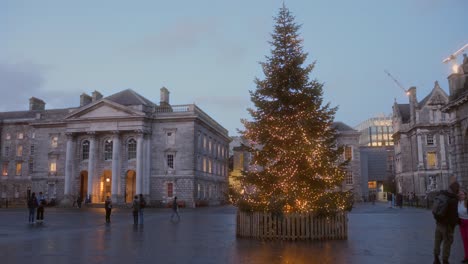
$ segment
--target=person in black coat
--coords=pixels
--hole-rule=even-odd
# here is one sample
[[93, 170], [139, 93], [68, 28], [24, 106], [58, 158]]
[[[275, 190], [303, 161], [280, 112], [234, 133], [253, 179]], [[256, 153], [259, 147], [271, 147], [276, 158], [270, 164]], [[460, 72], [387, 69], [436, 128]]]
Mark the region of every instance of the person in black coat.
[[455, 181], [449, 186], [449, 190], [445, 191], [441, 191], [441, 194], [445, 195], [448, 199], [447, 209], [445, 215], [442, 217], [437, 217], [436, 220], [435, 241], [434, 246], [434, 264], [438, 264], [441, 263], [439, 258], [440, 252], [440, 247], [443, 241], [442, 257], [443, 263], [448, 263], [452, 243], [453, 243], [454, 230], [455, 226], [459, 223], [458, 212], [458, 195], [460, 188], [459, 183]]

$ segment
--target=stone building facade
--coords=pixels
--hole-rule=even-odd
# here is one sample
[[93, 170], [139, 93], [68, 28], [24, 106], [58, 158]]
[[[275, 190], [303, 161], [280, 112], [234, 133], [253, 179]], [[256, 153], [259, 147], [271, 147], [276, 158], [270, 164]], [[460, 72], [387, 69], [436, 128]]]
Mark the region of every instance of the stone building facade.
[[397, 192], [404, 194], [410, 192], [414, 192], [418, 197], [423, 197], [429, 192], [443, 189], [447, 189], [451, 170], [450, 150], [451, 145], [450, 128], [450, 115], [442, 111], [443, 107], [448, 103], [448, 95], [444, 92], [436, 81], [433, 90], [419, 103], [416, 96], [416, 87], [412, 87], [408, 90], [409, 104], [398, 104], [395, 102], [393, 106], [393, 133], [395, 157], [394, 159], [395, 165], [395, 177]]
[[1, 141], [0, 139], [2, 173], [0, 177], [0, 194], [3, 199], [24, 202], [28, 191], [37, 192], [41, 191], [50, 199], [54, 199], [66, 205], [78, 196], [87, 197], [94, 203], [102, 202], [109, 195], [116, 204], [130, 203], [135, 194], [143, 194], [151, 204], [156, 205], [167, 202], [175, 196], [187, 206], [193, 207], [197, 204], [218, 204], [224, 201], [228, 182], [228, 160], [229, 142], [228, 131], [195, 105], [169, 105], [169, 91], [163, 87], [160, 92], [161, 98], [159, 106], [130, 89], [105, 97], [96, 91], [91, 95], [81, 94], [79, 107], [45, 110], [45, 102], [34, 97], [30, 99], [29, 111], [7, 112], [0, 113]]
[[452, 160], [452, 165], [453, 173], [461, 183], [465, 190], [468, 186], [468, 59], [465, 54], [463, 63], [457, 73], [453, 73], [448, 77], [449, 85], [449, 102], [441, 109], [451, 116], [450, 125], [450, 129], [453, 142], [451, 146]]

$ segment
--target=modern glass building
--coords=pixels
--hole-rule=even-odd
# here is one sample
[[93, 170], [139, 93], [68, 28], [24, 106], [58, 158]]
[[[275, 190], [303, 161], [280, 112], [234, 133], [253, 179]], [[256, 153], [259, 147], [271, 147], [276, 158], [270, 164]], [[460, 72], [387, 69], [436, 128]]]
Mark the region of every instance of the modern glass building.
[[393, 134], [392, 119], [391, 115], [386, 116], [382, 115], [383, 116], [375, 117], [371, 118], [361, 123], [354, 128], [361, 133], [359, 141], [359, 146], [370, 146], [374, 147], [381, 146], [393, 146], [393, 142], [392, 135]]

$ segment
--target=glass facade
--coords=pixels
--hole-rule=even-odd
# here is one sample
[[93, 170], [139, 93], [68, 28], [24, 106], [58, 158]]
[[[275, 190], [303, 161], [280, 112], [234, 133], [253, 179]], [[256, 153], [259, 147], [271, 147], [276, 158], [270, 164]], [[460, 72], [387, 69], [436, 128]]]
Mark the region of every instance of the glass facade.
[[355, 127], [361, 134], [360, 136], [359, 143], [362, 146], [390, 146], [394, 145], [392, 137], [393, 133], [392, 120], [391, 116], [381, 116], [368, 119]]

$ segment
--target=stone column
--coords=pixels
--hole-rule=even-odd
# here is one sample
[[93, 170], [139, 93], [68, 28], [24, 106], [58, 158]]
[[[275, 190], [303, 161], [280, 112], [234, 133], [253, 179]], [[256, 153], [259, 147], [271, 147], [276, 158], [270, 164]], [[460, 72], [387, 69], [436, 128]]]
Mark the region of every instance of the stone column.
[[111, 191], [112, 201], [117, 204], [120, 193], [119, 187], [118, 189], [120, 178], [120, 140], [119, 131], [114, 131], [113, 133], [113, 137], [112, 142], [113, 140], [112, 159], [112, 174]]
[[145, 175], [144, 189], [144, 193], [145, 195], [149, 195], [150, 193], [150, 185], [151, 165], [151, 134], [148, 134], [148, 135], [145, 141], [146, 141], [145, 161], [146, 161], [145, 166], [146, 170]]
[[95, 159], [96, 155], [95, 154], [96, 150], [95, 145], [96, 135], [95, 137], [95, 132], [90, 132], [89, 134], [88, 132], [90, 145], [89, 149], [88, 168], [88, 180], [87, 193], [88, 191], [87, 197], [91, 200], [89, 201], [93, 202], [93, 196], [96, 197], [96, 196], [93, 191], [93, 184], [95, 165]]
[[64, 206], [72, 206], [73, 202], [73, 197], [71, 193], [72, 173], [74, 156], [73, 155], [73, 145], [74, 145], [72, 133], [66, 133], [67, 139], [66, 148], [65, 169], [64, 195], [64, 199], [61, 201], [61, 205]]
[[447, 167], [446, 154], [445, 145], [444, 134], [440, 134], [440, 146], [441, 164], [441, 169], [446, 169]]
[[422, 145], [421, 134], [418, 133], [417, 136], [417, 145], [418, 163], [418, 168], [422, 168], [424, 167], [423, 156], [423, 150]]
[[137, 144], [136, 165], [136, 194], [138, 195], [143, 193], [143, 187], [142, 189], [143, 180], [143, 176], [144, 172], [143, 167], [143, 144], [144, 136], [143, 131], [138, 131], [137, 138]]

